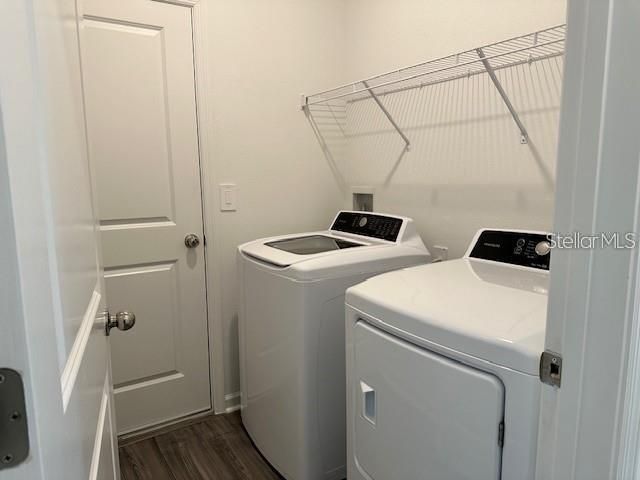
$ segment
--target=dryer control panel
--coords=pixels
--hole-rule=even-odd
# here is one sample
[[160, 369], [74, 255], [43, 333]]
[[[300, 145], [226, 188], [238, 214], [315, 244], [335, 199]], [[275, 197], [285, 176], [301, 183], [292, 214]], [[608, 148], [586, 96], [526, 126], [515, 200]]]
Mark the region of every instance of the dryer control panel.
[[339, 213], [330, 230], [338, 231], [370, 237], [395, 242], [398, 238], [403, 223], [403, 219], [366, 212], [348, 212], [344, 211]]
[[484, 230], [479, 235], [468, 257], [470, 257], [544, 270], [549, 270], [551, 249], [547, 234], [510, 231]]

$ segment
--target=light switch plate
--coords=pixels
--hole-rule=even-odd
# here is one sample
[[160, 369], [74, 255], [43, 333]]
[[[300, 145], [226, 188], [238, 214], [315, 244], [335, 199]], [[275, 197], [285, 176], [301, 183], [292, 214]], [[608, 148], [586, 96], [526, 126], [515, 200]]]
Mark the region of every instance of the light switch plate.
[[227, 184], [219, 184], [220, 200], [220, 211], [237, 211], [237, 184], [225, 183]]

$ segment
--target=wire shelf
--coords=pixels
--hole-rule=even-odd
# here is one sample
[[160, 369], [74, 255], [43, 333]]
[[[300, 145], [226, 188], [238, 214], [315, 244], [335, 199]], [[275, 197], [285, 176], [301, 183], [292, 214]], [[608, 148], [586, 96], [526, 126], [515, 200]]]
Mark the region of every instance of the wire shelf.
[[[470, 50], [378, 75], [329, 90], [306, 96], [306, 105], [325, 104], [341, 99], [347, 102], [371, 98], [369, 88], [374, 90], [379, 97], [413, 88], [417, 88], [488, 72], [478, 53], [478, 48]], [[494, 71], [501, 69], [563, 55], [565, 46], [566, 25], [559, 25], [539, 31], [480, 47]], [[364, 86], [365, 81], [370, 88]]]
[[331, 116], [339, 112], [343, 112], [349, 103], [373, 99], [378, 105], [409, 148], [410, 142], [401, 128], [386, 109], [381, 99], [388, 95], [481, 74], [488, 74], [496, 87], [521, 132], [521, 143], [528, 143], [528, 134], [509, 98], [495, 75], [495, 71], [524, 64], [528, 64], [563, 55], [565, 50], [566, 25], [563, 24], [513, 38], [404, 68], [303, 97], [302, 106], [306, 113], [323, 109]]

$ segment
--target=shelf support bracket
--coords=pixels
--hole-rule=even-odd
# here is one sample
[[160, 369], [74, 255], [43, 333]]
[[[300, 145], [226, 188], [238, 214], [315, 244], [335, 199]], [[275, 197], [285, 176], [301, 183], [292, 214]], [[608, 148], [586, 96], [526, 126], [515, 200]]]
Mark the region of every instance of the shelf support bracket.
[[521, 133], [521, 144], [527, 144], [529, 137], [526, 129], [508, 96], [497, 77], [493, 68], [483, 52], [482, 48], [477, 48], [476, 51], [486, 70], [489, 76], [505, 104], [514, 120]]
[[369, 85], [367, 81], [362, 81], [362, 83], [365, 87], [373, 99], [382, 111], [386, 117], [398, 133], [402, 138], [406, 145], [405, 148], [406, 151], [410, 151], [411, 144], [410, 141], [406, 135], [396, 122], [390, 113], [382, 103], [380, 99]]

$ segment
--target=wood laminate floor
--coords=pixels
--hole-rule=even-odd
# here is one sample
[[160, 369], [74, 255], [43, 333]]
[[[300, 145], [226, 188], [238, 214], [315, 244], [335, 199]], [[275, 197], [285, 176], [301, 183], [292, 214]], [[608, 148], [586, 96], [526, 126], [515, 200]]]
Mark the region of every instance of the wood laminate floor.
[[243, 429], [238, 412], [226, 415], [209, 416], [179, 427], [159, 432], [152, 436], [122, 443], [119, 450], [122, 480], [225, 480], [229, 479], [280, 480], [281, 478], [260, 455]]

